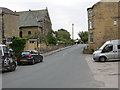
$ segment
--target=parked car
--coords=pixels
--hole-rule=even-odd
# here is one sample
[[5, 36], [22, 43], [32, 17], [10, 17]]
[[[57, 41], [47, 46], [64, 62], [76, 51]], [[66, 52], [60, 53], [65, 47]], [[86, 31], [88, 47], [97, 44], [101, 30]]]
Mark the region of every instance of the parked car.
[[21, 52], [20, 56], [18, 56], [17, 63], [18, 61], [18, 65], [25, 64], [32, 64], [33, 65], [38, 62], [39, 63], [43, 61], [43, 56], [41, 55], [40, 54], [38, 51], [34, 50], [26, 50]]
[[105, 42], [101, 48], [93, 53], [93, 59], [96, 61], [100, 61], [113, 60], [120, 60], [120, 40], [109, 40], [111, 41], [107, 41], [106, 44]]
[[12, 52], [11, 54], [11, 52], [7, 46], [2, 44], [0, 44], [0, 67], [2, 71], [15, 71], [16, 69], [17, 64], [16, 59], [13, 53], [13, 49]]

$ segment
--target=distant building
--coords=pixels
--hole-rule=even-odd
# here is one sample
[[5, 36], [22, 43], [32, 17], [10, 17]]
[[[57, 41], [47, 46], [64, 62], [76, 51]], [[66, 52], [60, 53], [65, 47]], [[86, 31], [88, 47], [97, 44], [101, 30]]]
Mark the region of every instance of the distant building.
[[92, 7], [87, 9], [88, 13], [88, 22], [89, 34], [89, 38], [88, 43], [89, 41], [89, 47], [94, 50], [98, 49], [102, 44], [108, 40], [120, 39], [120, 1], [118, 0], [118, 2], [103, 2], [106, 0], [103, 0], [93, 5]]
[[11, 38], [14, 36], [19, 36], [19, 20], [18, 22], [19, 15], [15, 13], [17, 12], [14, 12], [6, 8], [0, 7], [0, 43], [4, 43], [2, 42], [7, 43], [11, 42]]
[[[20, 23], [19, 28], [20, 32], [19, 35], [20, 37], [24, 37], [31, 38], [31, 39], [30, 41], [29, 43], [28, 41], [29, 44], [26, 45], [34, 44], [37, 44], [39, 48], [40, 47], [41, 48], [42, 46], [42, 48], [46, 46], [45, 43], [45, 36], [47, 35], [48, 31], [48, 30], [52, 30], [52, 25], [49, 14], [47, 9], [42, 9], [44, 10], [31, 10], [27, 11], [17, 12], [19, 15], [19, 19]], [[33, 39], [38, 39], [38, 41], [35, 40]], [[35, 46], [37, 45], [33, 45], [31, 46]], [[31, 41], [32, 40], [33, 40], [35, 41]]]
[[19, 19], [20, 23], [19, 28], [21, 32], [20, 35], [22, 37], [37, 36], [38, 36], [38, 33], [40, 33], [44, 35], [46, 35], [49, 29], [52, 29], [52, 24], [50, 19], [49, 14], [47, 9], [42, 9], [44, 10], [33, 10], [32, 12], [32, 10], [20, 12], [17, 13], [21, 16], [20, 17]]

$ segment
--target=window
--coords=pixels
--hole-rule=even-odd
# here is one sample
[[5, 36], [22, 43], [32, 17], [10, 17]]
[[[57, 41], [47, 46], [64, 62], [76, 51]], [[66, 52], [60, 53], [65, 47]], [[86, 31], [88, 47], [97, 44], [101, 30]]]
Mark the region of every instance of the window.
[[20, 31], [19, 36], [22, 37], [22, 31]]
[[12, 42], [12, 38], [6, 38], [6, 42]]
[[23, 51], [21, 55], [29, 55], [31, 53], [28, 51], [24, 51], [24, 53]]
[[8, 53], [8, 48], [5, 46], [3, 46], [3, 49], [4, 53]]
[[36, 51], [31, 51], [31, 54], [38, 54], [38, 52]]
[[35, 41], [30, 41], [30, 43], [35, 43]]
[[94, 10], [90, 9], [88, 11], [88, 16], [93, 16], [93, 11]]
[[117, 25], [117, 21], [115, 21], [114, 20], [113, 25]]
[[89, 22], [89, 29], [94, 29], [94, 24], [93, 26], [94, 22], [93, 24], [93, 19], [90, 19]]
[[113, 51], [113, 45], [109, 44], [105, 46], [102, 52], [105, 53], [105, 52], [109, 52]]
[[120, 45], [116, 46], [119, 48], [117, 49], [120, 49]]
[[31, 31], [28, 31], [28, 35], [31, 35]]
[[93, 43], [93, 33], [90, 33], [89, 36], [89, 42], [92, 43]]

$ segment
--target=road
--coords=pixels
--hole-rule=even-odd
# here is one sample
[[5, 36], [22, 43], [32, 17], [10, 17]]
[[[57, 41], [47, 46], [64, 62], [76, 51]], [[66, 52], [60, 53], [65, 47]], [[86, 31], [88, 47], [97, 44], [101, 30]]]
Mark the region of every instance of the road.
[[43, 63], [39, 63], [34, 65], [30, 65], [18, 66], [17, 70], [13, 72], [11, 72], [3, 73], [2, 78], [2, 87], [5, 88], [98, 88], [102, 86], [103, 84], [104, 83], [95, 80], [93, 76], [93, 74], [90, 69], [85, 59], [86, 55], [83, 55], [82, 52], [84, 45], [75, 45], [68, 49], [66, 49], [62, 51], [56, 53], [46, 57], [44, 57], [44, 61]]

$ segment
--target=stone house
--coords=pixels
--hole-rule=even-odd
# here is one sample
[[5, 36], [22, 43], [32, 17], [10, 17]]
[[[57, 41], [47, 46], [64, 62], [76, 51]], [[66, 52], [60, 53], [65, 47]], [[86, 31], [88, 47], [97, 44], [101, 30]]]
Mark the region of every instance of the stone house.
[[88, 13], [88, 24], [89, 38], [88, 43], [89, 41], [89, 46], [92, 50], [96, 50], [97, 49], [104, 43], [108, 40], [120, 39], [120, 34], [119, 36], [120, 32], [120, 1], [116, 2], [103, 2], [106, 0], [101, 0], [101, 1], [95, 4], [90, 8], [87, 9]]
[[0, 43], [4, 43], [9, 44], [11, 42], [11, 38], [14, 36], [18, 37], [19, 35], [19, 27], [18, 29], [19, 25], [19, 20], [18, 22], [19, 15], [17, 13], [10, 10], [6, 8], [0, 7]]
[[[29, 40], [28, 41], [26, 45], [26, 48], [29, 49], [34, 49], [38, 47], [40, 48], [44, 48], [46, 47], [45, 38], [46, 34], [47, 36], [48, 30], [52, 29], [52, 25], [49, 14], [47, 9], [42, 9], [44, 10], [31, 10], [27, 11], [17, 12], [19, 15], [19, 23], [20, 21], [19, 29], [20, 31], [19, 36], [21, 37], [32, 38]], [[33, 47], [28, 48], [29, 46], [27, 45], [33, 46], [35, 47]], [[35, 40], [36, 39], [38, 40]], [[32, 40], [34, 41], [31, 41]]]

